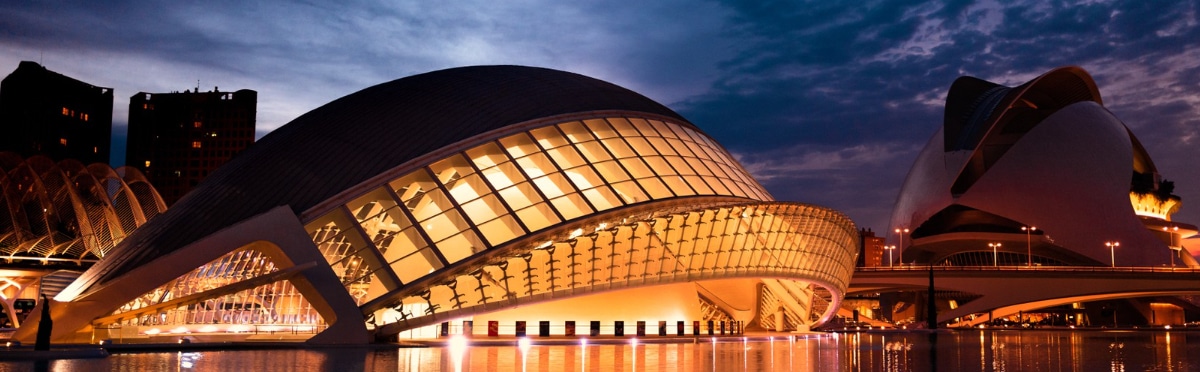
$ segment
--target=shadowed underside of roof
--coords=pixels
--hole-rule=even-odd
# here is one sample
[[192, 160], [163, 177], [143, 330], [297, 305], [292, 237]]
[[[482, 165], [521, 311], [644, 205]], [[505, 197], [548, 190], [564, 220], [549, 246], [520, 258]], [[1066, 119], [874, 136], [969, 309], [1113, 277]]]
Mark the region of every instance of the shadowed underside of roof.
[[298, 118], [261, 139], [211, 175], [164, 214], [148, 222], [127, 239], [107, 258], [80, 278], [81, 291], [231, 225], [280, 205], [289, 205], [297, 214], [359, 183], [413, 159], [484, 132], [535, 119], [565, 114], [605, 110], [644, 112], [673, 118], [684, 124], [688, 122], [673, 111], [637, 93], [603, 81], [568, 72], [520, 66], [480, 66], [449, 69], [412, 76], [377, 85], [333, 101]]

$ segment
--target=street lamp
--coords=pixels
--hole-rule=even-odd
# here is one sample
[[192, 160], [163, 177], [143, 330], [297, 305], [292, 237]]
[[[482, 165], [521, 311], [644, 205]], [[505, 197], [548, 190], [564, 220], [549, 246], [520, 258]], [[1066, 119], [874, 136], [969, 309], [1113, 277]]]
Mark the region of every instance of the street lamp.
[[899, 254], [903, 259], [903, 251], [904, 235], [911, 231], [907, 228], [898, 228], [894, 230], [899, 236]]
[[893, 260], [892, 251], [897, 247], [894, 245], [890, 245], [888, 246], [884, 246], [884, 249], [888, 251], [889, 261], [889, 267], [893, 267]]
[[1002, 244], [1000, 243], [988, 243], [988, 246], [992, 248], [993, 252], [993, 258], [994, 266], [998, 266], [998, 248], [1002, 246]]
[[1027, 266], [1032, 266], [1031, 240], [1031, 233], [1038, 229], [1034, 226], [1023, 226], [1021, 229], [1027, 233], [1027, 242], [1028, 262]]
[[1174, 226], [1168, 230], [1168, 227], [1164, 226], [1163, 231], [1168, 234], [1169, 238], [1168, 247], [1171, 251], [1171, 254], [1170, 258], [1172, 267], [1175, 267], [1174, 258], [1183, 247], [1175, 245], [1175, 238], [1178, 233], [1178, 226]]
[[1105, 242], [1105, 245], [1110, 248], [1110, 254], [1112, 262], [1112, 267], [1115, 267], [1115, 248], [1119, 246], [1119, 242], [1113, 241], [1111, 242]]

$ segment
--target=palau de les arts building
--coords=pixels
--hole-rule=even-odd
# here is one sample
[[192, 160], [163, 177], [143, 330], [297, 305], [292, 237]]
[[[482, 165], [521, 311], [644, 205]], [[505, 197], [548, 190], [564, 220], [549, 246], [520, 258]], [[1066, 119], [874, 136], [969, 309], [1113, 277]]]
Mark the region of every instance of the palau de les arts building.
[[1174, 184], [1161, 178], [1148, 153], [1124, 123], [1104, 108], [1097, 86], [1089, 74], [1078, 67], [1060, 67], [1019, 86], [1010, 88], [971, 77], [961, 77], [952, 84], [947, 96], [944, 124], [920, 153], [901, 190], [891, 222], [893, 229], [907, 230], [895, 259], [897, 263], [966, 266], [1023, 266], [1027, 265], [1074, 266], [1199, 266], [1184, 241], [1197, 233], [1195, 225], [1171, 220], [1171, 215], [1181, 206], [1181, 198], [1171, 194]]
[[[827, 322], [838, 309], [853, 271], [858, 242], [857, 228], [843, 213], [827, 208], [774, 200], [719, 144], [677, 113], [635, 92], [581, 75], [548, 69], [512, 66], [450, 68], [373, 86], [324, 105], [277, 129], [223, 166], [168, 210], [140, 226], [51, 302], [55, 342], [90, 342], [98, 339], [176, 337], [216, 334], [243, 339], [297, 337], [310, 343], [364, 343], [431, 328], [445, 322], [474, 321], [473, 333], [482, 334], [485, 321], [501, 321], [510, 335], [514, 321], [554, 321], [558, 334], [564, 321], [603, 321], [610, 335], [615, 321], [646, 321], [653, 328], [661, 321], [687, 321], [739, 321], [748, 329], [804, 329]], [[38, 316], [35, 311], [13, 337], [32, 342]]]

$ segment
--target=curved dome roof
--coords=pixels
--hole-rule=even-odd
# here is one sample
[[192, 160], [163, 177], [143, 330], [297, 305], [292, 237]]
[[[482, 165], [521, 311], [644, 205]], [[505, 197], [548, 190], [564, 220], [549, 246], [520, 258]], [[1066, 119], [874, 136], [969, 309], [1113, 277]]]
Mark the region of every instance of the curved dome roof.
[[94, 266], [89, 286], [177, 249], [232, 224], [285, 204], [298, 213], [374, 176], [426, 154], [485, 132], [528, 121], [557, 115], [612, 110], [640, 112], [668, 117], [684, 124], [687, 120], [663, 105], [630, 90], [583, 75], [549, 69], [518, 66], [475, 66], [449, 69], [411, 76], [370, 87], [336, 100], [303, 115], [266, 136], [219, 169], [167, 211], [136, 231], [104, 261]]

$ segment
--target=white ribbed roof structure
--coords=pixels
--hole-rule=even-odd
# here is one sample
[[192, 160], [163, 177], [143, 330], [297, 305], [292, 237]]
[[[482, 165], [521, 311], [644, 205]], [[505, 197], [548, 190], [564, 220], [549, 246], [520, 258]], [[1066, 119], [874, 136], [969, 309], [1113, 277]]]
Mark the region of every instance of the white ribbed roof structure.
[[[360, 343], [451, 320], [479, 318], [517, 308], [568, 301], [587, 304], [590, 298], [646, 288], [662, 288], [692, 300], [666, 304], [696, 318], [662, 320], [741, 320], [769, 328], [802, 328], [820, 324], [833, 315], [852, 275], [858, 240], [855, 225], [839, 211], [804, 204], [775, 201], [718, 143], [673, 111], [632, 91], [589, 77], [548, 69], [514, 66], [481, 66], [450, 69], [404, 78], [362, 90], [309, 112], [270, 134], [223, 166], [164, 214], [139, 229], [57, 298], [63, 317], [55, 320], [56, 337], [66, 340], [94, 329], [131, 328], [150, 336], [175, 332], [237, 333], [247, 324], [312, 331], [311, 343]], [[17, 338], [33, 335], [23, 328]], [[783, 310], [785, 316], [763, 315]]]

